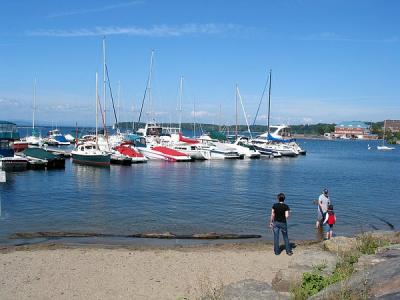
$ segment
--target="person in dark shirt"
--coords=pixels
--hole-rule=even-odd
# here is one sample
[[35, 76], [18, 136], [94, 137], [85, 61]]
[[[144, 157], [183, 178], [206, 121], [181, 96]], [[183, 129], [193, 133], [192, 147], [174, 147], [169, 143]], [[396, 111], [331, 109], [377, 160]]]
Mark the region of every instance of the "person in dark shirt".
[[290, 210], [289, 206], [284, 203], [285, 199], [285, 194], [281, 193], [277, 195], [278, 203], [275, 203], [272, 207], [270, 223], [270, 227], [273, 229], [274, 237], [274, 251], [276, 255], [280, 255], [279, 238], [279, 234], [281, 230], [285, 244], [285, 247], [287, 255], [292, 255], [291, 245], [290, 245], [288, 237], [287, 224], [287, 220], [289, 217]]

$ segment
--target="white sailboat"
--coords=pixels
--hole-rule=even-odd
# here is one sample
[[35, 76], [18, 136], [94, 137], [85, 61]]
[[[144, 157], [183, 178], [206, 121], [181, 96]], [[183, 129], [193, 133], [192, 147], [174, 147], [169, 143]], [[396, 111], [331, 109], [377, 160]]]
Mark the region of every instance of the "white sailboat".
[[377, 150], [384, 151], [388, 151], [395, 150], [395, 148], [394, 147], [390, 147], [385, 145], [385, 138], [386, 128], [386, 124], [384, 121], [384, 130], [382, 140], [382, 145], [378, 145], [377, 148]]
[[42, 139], [39, 133], [36, 131], [35, 126], [35, 121], [36, 101], [36, 94], [37, 82], [36, 77], [34, 81], [33, 98], [33, 103], [32, 122], [32, 135], [28, 136], [27, 136], [22, 140], [25, 141], [29, 145], [38, 146], [42, 143]]
[[[243, 112], [247, 127], [250, 138], [252, 137], [252, 136], [246, 113], [244, 107], [242, 99], [240, 93], [238, 85], [236, 85], [235, 96], [235, 108], [236, 114], [235, 139], [234, 143], [230, 144], [230, 146], [236, 150], [240, 156], [243, 156], [244, 158], [248, 158], [252, 159], [261, 157], [261, 153], [257, 150], [256, 150], [254, 146], [246, 143], [238, 135], [238, 100], [240, 100], [240, 102]], [[248, 141], [248, 139], [245, 140]]]
[[[166, 141], [163, 135], [163, 128], [154, 121], [146, 122], [145, 128], [141, 128], [137, 130], [137, 134], [142, 137], [135, 144], [140, 152], [149, 159], [164, 160], [177, 162], [186, 161], [190, 161], [192, 158], [187, 154], [174, 149], [170, 147], [171, 140]], [[154, 49], [151, 54], [150, 63], [150, 68], [146, 86], [138, 121], [138, 124], [140, 124], [141, 117], [145, 100], [148, 96], [148, 100], [150, 107], [150, 112], [153, 112], [152, 107], [151, 88], [153, 67], [154, 55]], [[182, 78], [181, 80], [181, 91], [182, 89]]]

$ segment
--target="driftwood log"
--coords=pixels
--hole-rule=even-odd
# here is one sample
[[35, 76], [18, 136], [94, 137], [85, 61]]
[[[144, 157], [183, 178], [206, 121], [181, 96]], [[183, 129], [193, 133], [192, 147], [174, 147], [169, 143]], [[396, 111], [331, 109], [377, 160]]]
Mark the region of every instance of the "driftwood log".
[[204, 240], [227, 239], [244, 239], [261, 238], [261, 235], [251, 234], [243, 234], [221, 233], [209, 232], [211, 233], [189, 234], [176, 234], [168, 232], [162, 233], [138, 233], [125, 235], [109, 234], [85, 232], [62, 232], [56, 231], [54, 232], [18, 232], [13, 234], [8, 238], [13, 239], [24, 239], [47, 238], [51, 239], [54, 238], [63, 238], [68, 237], [72, 238], [93, 237], [111, 237], [134, 238], [142, 238], [165, 239], [191, 239]]

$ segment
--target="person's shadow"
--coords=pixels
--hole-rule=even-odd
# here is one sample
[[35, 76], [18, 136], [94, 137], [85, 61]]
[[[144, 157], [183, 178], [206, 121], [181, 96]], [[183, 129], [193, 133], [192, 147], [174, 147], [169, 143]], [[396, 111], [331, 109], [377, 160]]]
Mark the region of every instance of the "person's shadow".
[[[283, 244], [284, 245], [280, 245], [279, 248], [280, 253], [283, 251], [285, 251], [285, 245]], [[289, 244], [290, 244], [292, 250], [296, 248], [298, 246], [294, 243], [290, 242]]]

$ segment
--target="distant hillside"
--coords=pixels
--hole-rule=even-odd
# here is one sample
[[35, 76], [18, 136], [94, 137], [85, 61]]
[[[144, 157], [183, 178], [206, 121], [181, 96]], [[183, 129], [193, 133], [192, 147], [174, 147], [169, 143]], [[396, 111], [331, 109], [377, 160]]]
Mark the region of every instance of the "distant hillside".
[[[335, 124], [331, 124], [319, 123], [320, 124], [306, 125], [291, 125], [292, 133], [296, 134], [315, 135], [322, 135], [327, 132], [333, 132]], [[210, 132], [211, 131], [220, 131], [232, 133], [235, 131], [235, 125], [224, 125], [220, 127], [219, 125], [203, 123], [196, 123], [196, 131]], [[120, 129], [130, 129], [130, 130], [144, 127], [145, 123], [138, 124], [137, 122], [122, 122], [118, 124]], [[255, 125], [250, 127], [252, 132], [263, 132], [267, 131], [267, 125]], [[182, 123], [182, 130], [193, 130], [194, 126], [193, 123]], [[241, 132], [247, 131], [247, 125], [238, 125], [238, 131]], [[162, 126], [169, 127], [179, 127], [178, 123], [171, 123], [166, 124], [161, 124]]]

